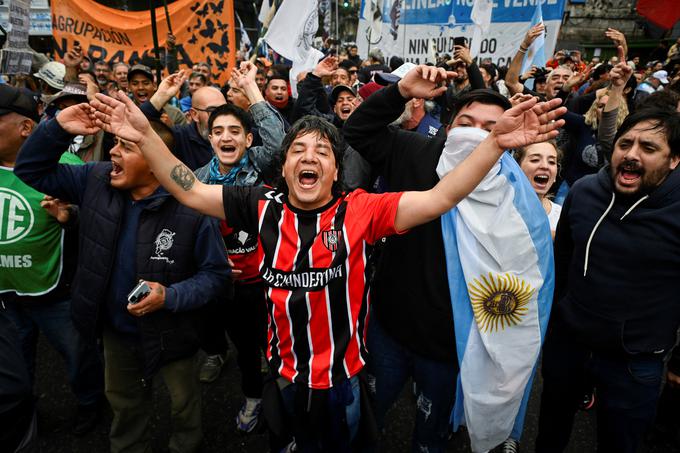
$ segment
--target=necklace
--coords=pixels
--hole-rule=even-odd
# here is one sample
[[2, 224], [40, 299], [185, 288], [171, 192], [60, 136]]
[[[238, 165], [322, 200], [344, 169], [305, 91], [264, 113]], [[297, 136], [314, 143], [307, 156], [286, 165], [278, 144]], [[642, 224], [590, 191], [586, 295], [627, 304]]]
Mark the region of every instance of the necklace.
[[552, 209], [552, 205], [550, 202], [550, 200], [544, 197], [542, 199], [541, 197], [541, 202], [546, 214], [550, 214], [550, 213]]

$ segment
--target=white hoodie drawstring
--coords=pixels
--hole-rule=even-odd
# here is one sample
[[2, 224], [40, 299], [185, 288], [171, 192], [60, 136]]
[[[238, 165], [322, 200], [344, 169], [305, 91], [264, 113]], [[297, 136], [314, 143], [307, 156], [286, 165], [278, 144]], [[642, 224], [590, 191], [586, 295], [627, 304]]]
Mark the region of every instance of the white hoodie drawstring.
[[636, 207], [642, 202], [648, 198], [649, 198], [649, 195], [646, 195], [632, 205], [624, 214], [620, 219], [621, 220], [622, 220]]
[[[584, 263], [584, 272], [583, 276], [585, 277], [587, 273], [589, 253], [590, 246], [595, 233], [597, 229], [606, 216], [613, 206], [615, 199], [615, 193], [612, 193], [612, 198], [610, 203], [608, 207], [595, 225], [591, 233], [586, 247]], [[621, 221], [641, 203], [649, 197], [649, 195], [645, 195], [632, 205], [623, 215], [620, 219]]]
[[587, 273], [589, 253], [590, 246], [595, 233], [597, 229], [604, 219], [613, 206], [615, 199], [615, 194], [616, 193], [612, 192], [612, 197], [611, 201], [609, 205], [603, 214], [597, 222], [592, 230], [586, 246], [584, 264], [584, 271], [583, 276], [585, 277]]

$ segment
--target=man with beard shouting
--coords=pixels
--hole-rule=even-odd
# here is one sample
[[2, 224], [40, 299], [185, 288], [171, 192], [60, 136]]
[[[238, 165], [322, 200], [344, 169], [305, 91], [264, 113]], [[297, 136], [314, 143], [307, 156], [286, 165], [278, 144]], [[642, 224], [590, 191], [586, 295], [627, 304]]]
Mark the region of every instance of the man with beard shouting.
[[[665, 359], [675, 344], [680, 318], [677, 296], [677, 282], [680, 278], [680, 175], [674, 171], [680, 162], [680, 115], [675, 112], [657, 109], [635, 112], [626, 119], [616, 134], [611, 164], [594, 175], [584, 177], [573, 186], [564, 204], [555, 239], [555, 295], [552, 316], [544, 347], [542, 371], [544, 382], [536, 452], [562, 452], [568, 444], [574, 417], [586, 383], [592, 383], [597, 393], [597, 431], [599, 452], [634, 452], [653, 421], [660, 392]], [[680, 382], [678, 369], [670, 367], [669, 380]], [[614, 71], [632, 71], [624, 64]], [[623, 80], [618, 76], [613, 83]]]

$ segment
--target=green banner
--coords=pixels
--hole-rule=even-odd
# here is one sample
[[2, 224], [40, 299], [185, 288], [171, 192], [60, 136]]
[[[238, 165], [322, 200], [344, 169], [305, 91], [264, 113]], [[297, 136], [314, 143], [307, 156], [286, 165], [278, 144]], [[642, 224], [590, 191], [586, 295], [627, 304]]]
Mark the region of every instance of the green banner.
[[[21, 295], [42, 295], [52, 290], [58, 283], [62, 271], [63, 231], [57, 220], [45, 211], [40, 205], [44, 195], [25, 184], [14, 175], [12, 168], [0, 167], [0, 293], [13, 291]], [[62, 157], [61, 162], [72, 163], [83, 163], [75, 156], [66, 152]]]

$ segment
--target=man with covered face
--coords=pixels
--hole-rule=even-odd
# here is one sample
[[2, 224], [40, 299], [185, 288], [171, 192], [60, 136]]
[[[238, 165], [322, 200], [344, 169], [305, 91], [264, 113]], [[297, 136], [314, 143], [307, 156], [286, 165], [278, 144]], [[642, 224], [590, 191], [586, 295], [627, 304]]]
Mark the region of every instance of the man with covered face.
[[[680, 316], [677, 300], [677, 282], [680, 277], [680, 222], [679, 174], [674, 171], [680, 162], [680, 115], [676, 112], [657, 109], [644, 109], [628, 116], [617, 132], [610, 164], [594, 175], [584, 177], [575, 183], [564, 204], [555, 239], [555, 260], [556, 282], [552, 316], [544, 348], [542, 370], [544, 382], [536, 452], [562, 452], [568, 444], [574, 417], [586, 384], [593, 384], [597, 397], [597, 422], [598, 451], [635, 452], [653, 420], [663, 378], [664, 360], [675, 345]], [[669, 381], [680, 383], [678, 361], [672, 359], [669, 369]]]

